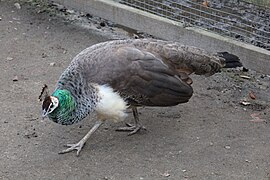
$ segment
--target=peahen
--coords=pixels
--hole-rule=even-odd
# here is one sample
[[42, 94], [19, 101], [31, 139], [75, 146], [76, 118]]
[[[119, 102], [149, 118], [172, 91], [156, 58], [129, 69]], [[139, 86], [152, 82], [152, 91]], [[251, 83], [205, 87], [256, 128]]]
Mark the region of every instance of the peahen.
[[121, 121], [127, 116], [126, 111], [128, 108], [132, 108], [135, 124], [120, 128], [118, 130], [132, 131], [128, 134], [133, 134], [143, 128], [139, 121], [137, 107], [144, 106], [174, 106], [179, 104], [188, 102], [193, 93], [192, 85], [192, 79], [188, 76], [192, 73], [209, 76], [219, 72], [221, 68], [234, 68], [242, 65], [238, 57], [227, 52], [223, 52], [212, 54], [196, 47], [182, 45], [176, 42], [148, 39], [130, 39], [128, 40], [117, 40], [100, 43], [92, 46], [84, 50], [76, 56], [66, 70], [62, 73], [54, 91], [50, 96], [47, 92], [47, 87], [44, 88], [40, 98], [43, 102], [42, 107], [42, 115], [57, 123], [65, 125], [71, 125], [80, 121], [92, 112], [96, 112], [97, 120], [95, 124], [87, 134], [77, 144], [68, 144], [68, 148], [59, 153], [65, 153], [76, 149], [78, 156], [85, 143], [92, 133], [96, 131], [101, 124], [106, 120]]

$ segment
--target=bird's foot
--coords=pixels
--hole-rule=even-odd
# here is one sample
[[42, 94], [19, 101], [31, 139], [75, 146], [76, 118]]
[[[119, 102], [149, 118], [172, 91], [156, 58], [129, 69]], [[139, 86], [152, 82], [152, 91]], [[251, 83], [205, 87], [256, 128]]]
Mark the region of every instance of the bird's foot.
[[79, 141], [78, 143], [74, 144], [67, 144], [66, 147], [68, 147], [68, 148], [64, 150], [59, 152], [59, 154], [62, 154], [70, 152], [74, 150], [78, 151], [77, 152], [77, 156], [79, 156], [79, 154], [83, 147], [85, 143], [83, 140]]
[[143, 126], [139, 124], [131, 125], [133, 124], [127, 123], [126, 124], [127, 127], [120, 127], [115, 130], [118, 131], [130, 131], [132, 132], [128, 133], [129, 136], [134, 134], [141, 130], [141, 129], [145, 130], [147, 129]]

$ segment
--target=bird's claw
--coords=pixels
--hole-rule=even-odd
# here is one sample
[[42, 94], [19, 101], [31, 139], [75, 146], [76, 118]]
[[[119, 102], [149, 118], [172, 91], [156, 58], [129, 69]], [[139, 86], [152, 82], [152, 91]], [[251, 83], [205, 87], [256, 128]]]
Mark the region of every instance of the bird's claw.
[[78, 157], [79, 155], [79, 154], [82, 149], [84, 145], [84, 142], [80, 142], [82, 141], [79, 142], [75, 144], [69, 144], [65, 145], [67, 148], [68, 146], [68, 148], [64, 150], [59, 152], [59, 154], [62, 154], [70, 152], [74, 150], [78, 151], [76, 152], [78, 153], [76, 153]]
[[132, 132], [128, 133], [128, 136], [132, 135], [136, 133], [142, 129], [145, 130], [147, 129], [143, 126], [139, 124], [133, 125], [129, 123], [126, 123], [126, 126], [128, 127], [120, 127], [117, 129], [115, 130], [118, 131], [130, 131]]

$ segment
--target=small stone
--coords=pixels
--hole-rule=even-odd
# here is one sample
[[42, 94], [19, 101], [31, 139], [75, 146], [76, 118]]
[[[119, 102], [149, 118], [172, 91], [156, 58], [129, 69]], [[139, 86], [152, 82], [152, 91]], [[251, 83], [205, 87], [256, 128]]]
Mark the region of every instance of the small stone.
[[228, 145], [227, 145], [223, 148], [228, 149], [232, 148]]
[[9, 61], [14, 60], [12, 59], [14, 58], [10, 57], [5, 58]]
[[213, 146], [215, 144], [212, 142], [210, 142], [210, 146]]
[[241, 78], [246, 79], [250, 79], [251, 77], [244, 75], [240, 75]]
[[251, 161], [246, 159], [245, 162], [251, 163]]
[[1, 16], [0, 18], [0, 22], [2, 20]]
[[55, 62], [52, 62], [48, 65], [52, 66], [55, 66]]
[[187, 170], [183, 169], [182, 172], [187, 172]]
[[167, 172], [166, 172], [162, 174], [161, 175], [165, 177], [169, 177], [171, 175]]
[[247, 106], [251, 104], [251, 103], [243, 100], [244, 101], [242, 101], [239, 103], [245, 106]]
[[17, 9], [21, 9], [21, 5], [19, 3], [15, 3], [14, 5]]
[[66, 12], [72, 14], [76, 13], [75, 12], [74, 10], [67, 9]]
[[13, 79], [13, 81], [18, 81], [18, 76], [14, 76]]

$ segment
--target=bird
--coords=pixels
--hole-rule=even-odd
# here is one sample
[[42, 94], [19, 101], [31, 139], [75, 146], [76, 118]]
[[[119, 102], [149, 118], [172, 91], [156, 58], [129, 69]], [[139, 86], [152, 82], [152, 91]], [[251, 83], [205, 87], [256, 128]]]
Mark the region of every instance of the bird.
[[53, 122], [64, 125], [72, 125], [84, 119], [90, 114], [96, 114], [96, 121], [94, 125], [90, 130], [78, 143], [72, 144], [67, 144], [68, 149], [58, 152], [61, 154], [73, 151], [78, 155], [89, 137], [106, 121], [112, 121], [116, 122], [123, 121], [128, 115], [127, 111], [131, 108], [134, 118], [134, 124], [129, 124], [125, 127], [120, 127], [116, 130], [123, 131], [129, 131], [129, 136], [145, 128], [140, 122], [137, 108], [146, 106], [157, 107], [162, 107], [175, 106], [179, 104], [188, 102], [193, 93], [192, 80], [189, 76], [191, 74], [203, 75], [207, 77], [219, 72], [224, 68], [233, 68], [242, 66], [239, 57], [233, 54], [226, 52], [211, 53], [205, 50], [192, 46], [184, 45], [178, 42], [154, 39], [125, 39], [123, 40], [111, 40], [93, 45], [87, 48], [74, 57], [68, 67], [64, 70], [56, 84], [55, 90], [50, 95], [47, 84], [44, 86], [39, 98], [42, 103], [42, 118], [48, 117]]

